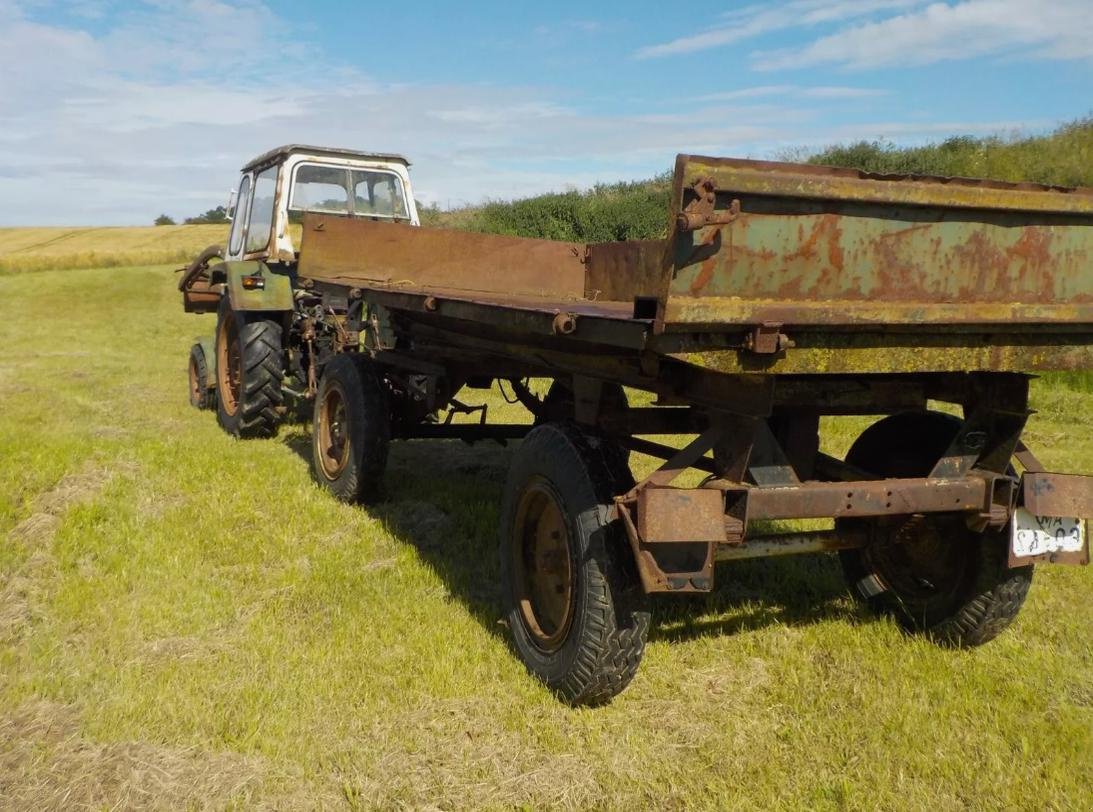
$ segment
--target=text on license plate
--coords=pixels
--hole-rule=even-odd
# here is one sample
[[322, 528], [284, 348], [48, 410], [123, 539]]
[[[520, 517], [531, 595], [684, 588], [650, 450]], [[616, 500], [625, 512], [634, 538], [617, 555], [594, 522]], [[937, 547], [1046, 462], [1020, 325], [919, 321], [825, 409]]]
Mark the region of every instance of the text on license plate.
[[1085, 535], [1085, 522], [1080, 518], [1036, 516], [1024, 508], [1018, 508], [1014, 515], [1012, 525], [1012, 549], [1015, 557], [1025, 557], [1048, 553], [1080, 551], [1084, 549]]

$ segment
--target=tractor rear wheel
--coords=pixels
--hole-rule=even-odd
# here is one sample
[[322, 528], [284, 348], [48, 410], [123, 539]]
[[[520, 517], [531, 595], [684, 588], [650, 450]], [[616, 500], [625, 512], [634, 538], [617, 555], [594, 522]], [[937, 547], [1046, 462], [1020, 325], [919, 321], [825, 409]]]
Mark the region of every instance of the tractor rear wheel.
[[210, 385], [207, 362], [201, 343], [195, 343], [191, 348], [188, 366], [189, 396], [191, 405], [201, 410], [213, 408], [216, 400], [215, 391]]

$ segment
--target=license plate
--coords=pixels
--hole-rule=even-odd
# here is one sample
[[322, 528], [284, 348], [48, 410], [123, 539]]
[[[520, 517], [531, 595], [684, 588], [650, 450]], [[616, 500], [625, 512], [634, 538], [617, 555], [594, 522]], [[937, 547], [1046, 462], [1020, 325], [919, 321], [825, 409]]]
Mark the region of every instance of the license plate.
[[1036, 516], [1024, 508], [1018, 508], [1013, 517], [1011, 536], [1012, 550], [1015, 557], [1026, 557], [1059, 552], [1081, 552], [1085, 547], [1085, 521], [1078, 518]]

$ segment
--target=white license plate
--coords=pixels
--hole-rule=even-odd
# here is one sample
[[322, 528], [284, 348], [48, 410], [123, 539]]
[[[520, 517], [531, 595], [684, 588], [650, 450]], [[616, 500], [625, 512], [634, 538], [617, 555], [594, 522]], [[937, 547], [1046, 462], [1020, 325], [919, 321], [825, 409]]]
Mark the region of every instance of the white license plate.
[[1014, 557], [1025, 557], [1058, 552], [1076, 552], [1084, 549], [1085, 539], [1085, 521], [1078, 518], [1037, 516], [1022, 508], [1018, 508], [1013, 517], [1011, 536]]

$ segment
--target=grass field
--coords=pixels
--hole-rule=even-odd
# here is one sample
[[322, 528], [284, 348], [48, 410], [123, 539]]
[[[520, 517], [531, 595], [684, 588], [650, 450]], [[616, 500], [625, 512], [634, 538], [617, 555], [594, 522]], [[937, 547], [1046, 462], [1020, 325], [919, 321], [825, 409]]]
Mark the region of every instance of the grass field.
[[188, 262], [204, 248], [213, 244], [224, 244], [229, 229], [222, 225], [179, 225], [152, 227], [42, 227], [0, 228], [0, 274], [76, 268], [96, 268], [143, 264]]
[[[854, 607], [830, 556], [761, 561], [719, 567], [717, 593], [705, 598], [660, 600], [645, 662], [632, 686], [607, 708], [574, 710], [560, 704], [531, 678], [510, 652], [500, 618], [495, 557], [497, 506], [509, 448], [418, 441], [392, 447], [387, 500], [367, 509], [339, 505], [309, 480], [307, 428], [290, 426], [270, 441], [234, 442], [186, 402], [185, 363], [191, 337], [211, 329], [210, 318], [183, 315], [170, 266], [0, 274], [0, 536], [0, 808], [226, 807], [510, 807], [908, 809], [1087, 809], [1093, 793], [1093, 574], [1088, 569], [1041, 567], [1017, 625], [984, 649], [953, 652], [912, 637]], [[1055, 471], [1093, 471], [1093, 395], [1038, 381], [1028, 440]], [[841, 454], [864, 421], [829, 421], [826, 449]], [[491, 412], [511, 409], [491, 393]]]

